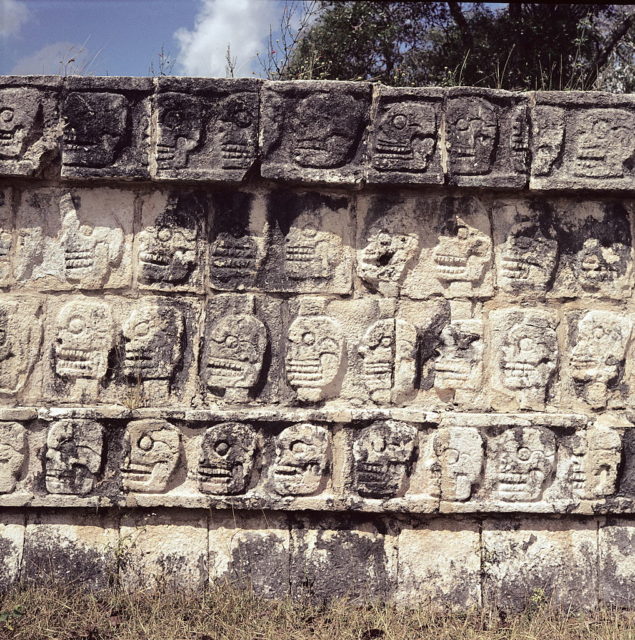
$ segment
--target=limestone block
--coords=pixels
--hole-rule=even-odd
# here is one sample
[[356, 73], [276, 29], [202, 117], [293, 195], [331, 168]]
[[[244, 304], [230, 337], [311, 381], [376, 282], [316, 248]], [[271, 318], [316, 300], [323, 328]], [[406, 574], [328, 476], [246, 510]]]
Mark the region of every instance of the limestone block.
[[162, 180], [204, 180], [208, 182], [241, 182], [257, 158], [260, 80], [254, 79], [231, 79], [171, 78], [163, 77], [158, 79], [158, 91], [154, 98], [154, 118], [156, 122], [157, 136], [153, 152], [153, 177]]
[[14, 284], [14, 273], [13, 269], [15, 248], [14, 231], [15, 227], [14, 212], [14, 197], [15, 191], [11, 186], [0, 185], [0, 286], [5, 287]]
[[582, 202], [570, 200], [552, 200], [553, 213], [552, 218], [558, 236], [560, 247], [559, 265], [550, 297], [568, 298], [579, 297], [605, 298], [621, 300], [631, 295], [633, 284], [633, 254], [629, 207], [626, 203], [609, 199], [601, 201], [588, 199]]
[[397, 568], [396, 537], [392, 529], [382, 533], [373, 523], [365, 520], [317, 517], [295, 517], [291, 521], [291, 551], [290, 574], [291, 594], [295, 597], [308, 597], [319, 602], [341, 597], [387, 600], [391, 596], [395, 585]]
[[128, 180], [149, 178], [148, 159], [150, 127], [150, 97], [153, 90], [153, 78], [81, 77], [65, 77], [65, 96], [61, 106], [63, 125], [62, 154], [62, 178], [108, 178]]
[[398, 603], [409, 606], [423, 606], [444, 610], [463, 610], [481, 605], [481, 558], [479, 525], [476, 521], [458, 518], [438, 518], [404, 525], [398, 536], [399, 566], [395, 599]]
[[450, 184], [474, 187], [499, 187], [518, 188], [527, 185], [529, 166], [529, 139], [528, 98], [526, 94], [513, 93], [505, 91], [473, 88], [454, 88], [448, 90], [445, 111], [445, 120]]
[[104, 512], [67, 510], [63, 511], [48, 511], [34, 512], [28, 517], [24, 541], [24, 551], [22, 577], [26, 581], [40, 584], [54, 582], [94, 589], [106, 589], [116, 581], [118, 541], [117, 521], [114, 516]]
[[495, 355], [491, 381], [492, 391], [492, 404], [497, 409], [525, 409], [542, 410], [550, 400], [554, 392], [553, 387], [558, 370], [559, 358], [556, 330], [557, 322], [555, 314], [551, 310], [535, 308], [530, 310], [517, 307], [494, 310], [488, 315], [492, 333], [492, 351]]
[[261, 175], [266, 178], [298, 182], [312, 182], [332, 184], [356, 184], [362, 180], [364, 171], [363, 163], [366, 131], [369, 120], [371, 87], [368, 83], [322, 81], [318, 82], [298, 81], [293, 83], [283, 82], [264, 82], [262, 92], [261, 117], [262, 162]]
[[613, 517], [600, 524], [599, 531], [599, 600], [602, 605], [619, 608], [632, 608], [635, 601], [635, 570], [632, 551], [635, 540], [635, 532], [632, 520], [627, 518], [617, 518]]
[[368, 153], [369, 163], [366, 179], [368, 183], [433, 184], [442, 184], [445, 180], [441, 164], [441, 111], [444, 94], [443, 90], [438, 89], [408, 88], [396, 88], [379, 85], [375, 89], [375, 97], [376, 105], [373, 113]]
[[156, 191], [142, 200], [141, 228], [135, 237], [134, 254], [139, 288], [165, 291], [190, 291], [202, 294], [206, 260], [206, 233], [207, 205], [206, 198], [200, 193], [174, 190], [169, 192]]
[[2, 518], [0, 520], [0, 592], [4, 592], [17, 582], [20, 576], [20, 570], [23, 558], [25, 527], [25, 515], [16, 511], [4, 510]]
[[209, 542], [209, 573], [210, 581], [227, 582], [233, 586], [252, 589], [257, 594], [269, 597], [281, 598], [288, 595], [290, 580], [289, 574], [290, 560], [290, 533], [285, 515], [268, 512], [261, 513], [212, 511], [210, 515]]
[[209, 283], [212, 288], [223, 291], [234, 291], [253, 290], [260, 275], [262, 264], [269, 248], [269, 227], [264, 197], [244, 191], [232, 190], [233, 191], [219, 190], [210, 194], [210, 198], [212, 210], [209, 249]]
[[592, 92], [536, 92], [536, 104], [531, 113], [532, 129], [532, 150], [531, 187], [538, 189], [632, 189], [635, 185], [635, 169], [633, 161], [635, 153], [635, 101], [632, 95], [617, 95]]
[[635, 430], [629, 429], [624, 430], [622, 441], [623, 454], [618, 481], [618, 495], [630, 498], [635, 497]]
[[486, 519], [482, 524], [483, 566], [483, 596], [485, 605], [493, 605], [509, 611], [521, 611], [532, 601], [546, 601], [557, 607], [580, 609], [590, 609], [597, 606], [598, 572], [597, 523], [594, 519], [576, 520], [569, 518], [565, 520], [520, 518], [512, 520], [500, 520]]
[[538, 199], [525, 200], [520, 198], [496, 199], [493, 206], [493, 233], [495, 246], [496, 280], [497, 290], [518, 300], [525, 298], [542, 298], [552, 287], [559, 261], [560, 249], [557, 230], [554, 225], [553, 212], [546, 200]]
[[0, 81], [0, 176], [29, 176], [40, 175], [51, 160], [57, 156], [57, 146], [61, 131], [58, 102], [62, 79], [58, 76], [4, 76]]
[[120, 543], [126, 551], [120, 571], [121, 581], [125, 588], [132, 590], [162, 586], [187, 590], [197, 590], [203, 588], [208, 578], [208, 539], [207, 514], [201, 511], [191, 510], [187, 512], [172, 509], [163, 513], [129, 512], [123, 514], [120, 521]]
[[17, 245], [13, 260], [14, 277], [21, 286], [39, 290], [66, 290], [75, 289], [94, 290], [122, 288], [130, 285], [132, 276], [131, 260], [132, 246], [132, 228], [135, 206], [135, 193], [113, 188], [77, 188], [69, 189], [54, 187], [30, 189], [23, 192], [16, 213]]
[[354, 241], [351, 201], [346, 197], [309, 192], [298, 192], [275, 190], [267, 196], [267, 204], [269, 231], [269, 250], [263, 263], [258, 284], [264, 290], [274, 292], [320, 293], [350, 293], [352, 286], [353, 254], [352, 248]]
[[605, 310], [591, 310], [589, 311], [573, 311], [566, 314], [567, 345], [564, 369], [569, 386], [568, 390], [571, 398], [583, 406], [595, 409], [602, 409], [608, 406], [623, 406], [629, 390], [630, 376], [625, 374], [625, 362], [631, 350], [630, 345], [633, 322], [631, 316], [617, 312]]
[[26, 430], [23, 424], [13, 421], [14, 422], [1, 421], [0, 426], [0, 493], [10, 493], [15, 490], [17, 482], [20, 477], [24, 467], [27, 453], [27, 443]]

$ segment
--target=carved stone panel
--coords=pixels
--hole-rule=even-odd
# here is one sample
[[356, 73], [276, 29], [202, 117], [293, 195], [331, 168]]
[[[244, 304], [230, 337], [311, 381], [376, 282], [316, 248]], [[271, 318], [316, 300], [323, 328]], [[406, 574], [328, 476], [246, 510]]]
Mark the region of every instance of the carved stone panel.
[[523, 187], [527, 183], [529, 167], [529, 139], [528, 100], [526, 96], [503, 91], [468, 88], [449, 89], [445, 117], [450, 183], [461, 186], [494, 187]]
[[270, 249], [263, 263], [258, 282], [261, 289], [273, 292], [324, 293], [349, 293], [352, 287], [353, 253], [352, 213], [350, 199], [343, 197], [337, 197], [311, 192], [296, 192], [277, 190], [269, 194], [267, 201], [269, 234], [268, 241]]
[[205, 270], [205, 250], [207, 207], [206, 199], [200, 194], [183, 191], [172, 191], [168, 193], [158, 191], [143, 200], [141, 227], [135, 238], [135, 257], [138, 283], [141, 288], [168, 291], [192, 291], [201, 293], [203, 289], [202, 281]]
[[477, 429], [469, 427], [445, 427], [438, 430], [433, 436], [433, 450], [435, 458], [433, 470], [438, 483], [440, 499], [450, 501], [466, 501], [471, 497], [474, 486], [479, 482], [484, 461], [483, 439]]
[[154, 98], [154, 114], [157, 130], [157, 138], [153, 160], [155, 178], [163, 180], [202, 180], [214, 182], [241, 182], [257, 158], [260, 82], [255, 79], [222, 79], [158, 78], [159, 91]]
[[124, 454], [121, 470], [123, 490], [145, 493], [160, 493], [165, 492], [180, 460], [181, 435], [179, 430], [168, 422], [160, 419], [146, 419], [133, 421], [128, 424], [124, 436]]
[[371, 92], [370, 85], [365, 83], [352, 83], [309, 82], [299, 81], [294, 83], [278, 82], [264, 82], [262, 93], [261, 127], [263, 144], [263, 159], [261, 173], [263, 177], [291, 181], [345, 184], [352, 184], [361, 181], [364, 173], [362, 163], [365, 140], [365, 131], [368, 124]]
[[443, 91], [438, 89], [406, 88], [393, 88], [380, 85], [376, 91], [380, 92], [376, 99], [377, 103], [372, 122], [372, 132], [369, 138], [369, 164], [367, 179], [368, 183], [394, 183], [443, 184], [444, 178], [441, 163], [441, 141], [440, 132]]
[[58, 98], [62, 80], [59, 76], [45, 76], [13, 77], [9, 76], [0, 79], [0, 176], [31, 176], [41, 174], [46, 165], [56, 154], [60, 132], [59, 123]]
[[72, 77], [66, 79], [66, 93], [61, 108], [63, 124], [62, 157], [62, 176], [72, 178], [89, 178], [93, 177], [127, 179], [149, 178], [148, 161], [148, 151], [150, 128], [150, 98], [153, 88], [152, 78], [110, 78]]
[[553, 312], [545, 310], [528, 310], [517, 308], [494, 310], [489, 315], [492, 331], [492, 353], [496, 355], [491, 379], [493, 404], [500, 410], [504, 407], [540, 410], [549, 402], [553, 392], [552, 387], [556, 377], [559, 359], [558, 346], [556, 335], [556, 318]]
[[13, 268], [15, 247], [14, 218], [14, 197], [15, 191], [11, 187], [5, 186], [0, 186], [0, 287], [8, 286], [14, 283], [14, 273]]
[[65, 419], [53, 422], [49, 428], [46, 441], [45, 466], [46, 489], [49, 493], [85, 495], [93, 490], [102, 466], [103, 444], [103, 427], [99, 422], [83, 419]]
[[483, 381], [484, 331], [482, 319], [462, 319], [450, 322], [442, 330], [440, 336], [441, 343], [438, 348], [438, 356], [434, 362], [434, 385], [437, 390], [455, 390], [476, 391], [481, 388]]
[[75, 289], [96, 290], [129, 287], [132, 278], [131, 257], [135, 194], [128, 191], [108, 188], [90, 189], [44, 189], [28, 190], [22, 193], [16, 216], [17, 226], [17, 244], [13, 260], [15, 278], [21, 286], [41, 290], [66, 290]]
[[23, 425], [18, 422], [0, 422], [0, 493], [10, 493], [14, 491], [21, 470], [24, 464], [27, 448], [26, 431]]
[[632, 189], [635, 181], [635, 101], [631, 95], [587, 94], [581, 92], [537, 92], [536, 105], [532, 113], [532, 142], [533, 154], [531, 186], [538, 189]]

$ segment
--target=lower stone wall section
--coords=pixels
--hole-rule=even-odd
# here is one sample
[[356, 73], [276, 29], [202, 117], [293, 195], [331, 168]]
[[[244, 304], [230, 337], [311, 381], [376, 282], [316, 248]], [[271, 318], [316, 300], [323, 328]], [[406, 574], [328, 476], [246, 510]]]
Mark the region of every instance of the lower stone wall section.
[[562, 608], [591, 609], [601, 605], [628, 607], [635, 606], [635, 565], [631, 551], [635, 537], [635, 518], [551, 516], [443, 517], [334, 516], [307, 512], [285, 513], [182, 509], [159, 513], [148, 510], [57, 510], [3, 511], [0, 527], [0, 578], [3, 590], [20, 581], [40, 583], [53, 579], [97, 590], [119, 584], [130, 590], [155, 587], [198, 589], [221, 580], [268, 597], [305, 597], [318, 602], [342, 596], [386, 600], [407, 606], [427, 605], [458, 610], [492, 605], [506, 611], [518, 611], [533, 602], [550, 602]]

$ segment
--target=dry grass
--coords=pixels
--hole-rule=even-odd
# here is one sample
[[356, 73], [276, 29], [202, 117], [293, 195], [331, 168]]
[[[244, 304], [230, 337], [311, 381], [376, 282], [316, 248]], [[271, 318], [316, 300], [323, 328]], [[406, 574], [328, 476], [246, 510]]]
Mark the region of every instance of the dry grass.
[[543, 606], [538, 606], [522, 614], [504, 619], [489, 612], [472, 612], [464, 615], [434, 614], [424, 609], [402, 610], [384, 605], [337, 601], [322, 607], [290, 600], [273, 601], [260, 598], [247, 591], [220, 586], [203, 593], [139, 593], [128, 596], [120, 590], [97, 594], [63, 588], [40, 587], [18, 588], [2, 597], [0, 611], [0, 638], [27, 640], [310, 640], [580, 640], [635, 640], [635, 614], [608, 610], [570, 617]]

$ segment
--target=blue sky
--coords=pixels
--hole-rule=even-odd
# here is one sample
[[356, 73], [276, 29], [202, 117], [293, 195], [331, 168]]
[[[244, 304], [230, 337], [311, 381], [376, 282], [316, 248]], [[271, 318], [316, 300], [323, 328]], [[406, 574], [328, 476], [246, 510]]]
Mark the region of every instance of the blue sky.
[[278, 24], [283, 4], [282, 0], [0, 0], [0, 74], [19, 73], [85, 73], [93, 75], [148, 75], [151, 63], [158, 69], [158, 55], [162, 46], [176, 62], [172, 71], [177, 74], [225, 76], [225, 52], [229, 41], [232, 47], [232, 57], [237, 57], [237, 75], [249, 75], [260, 70], [255, 54], [266, 50], [269, 26]]

